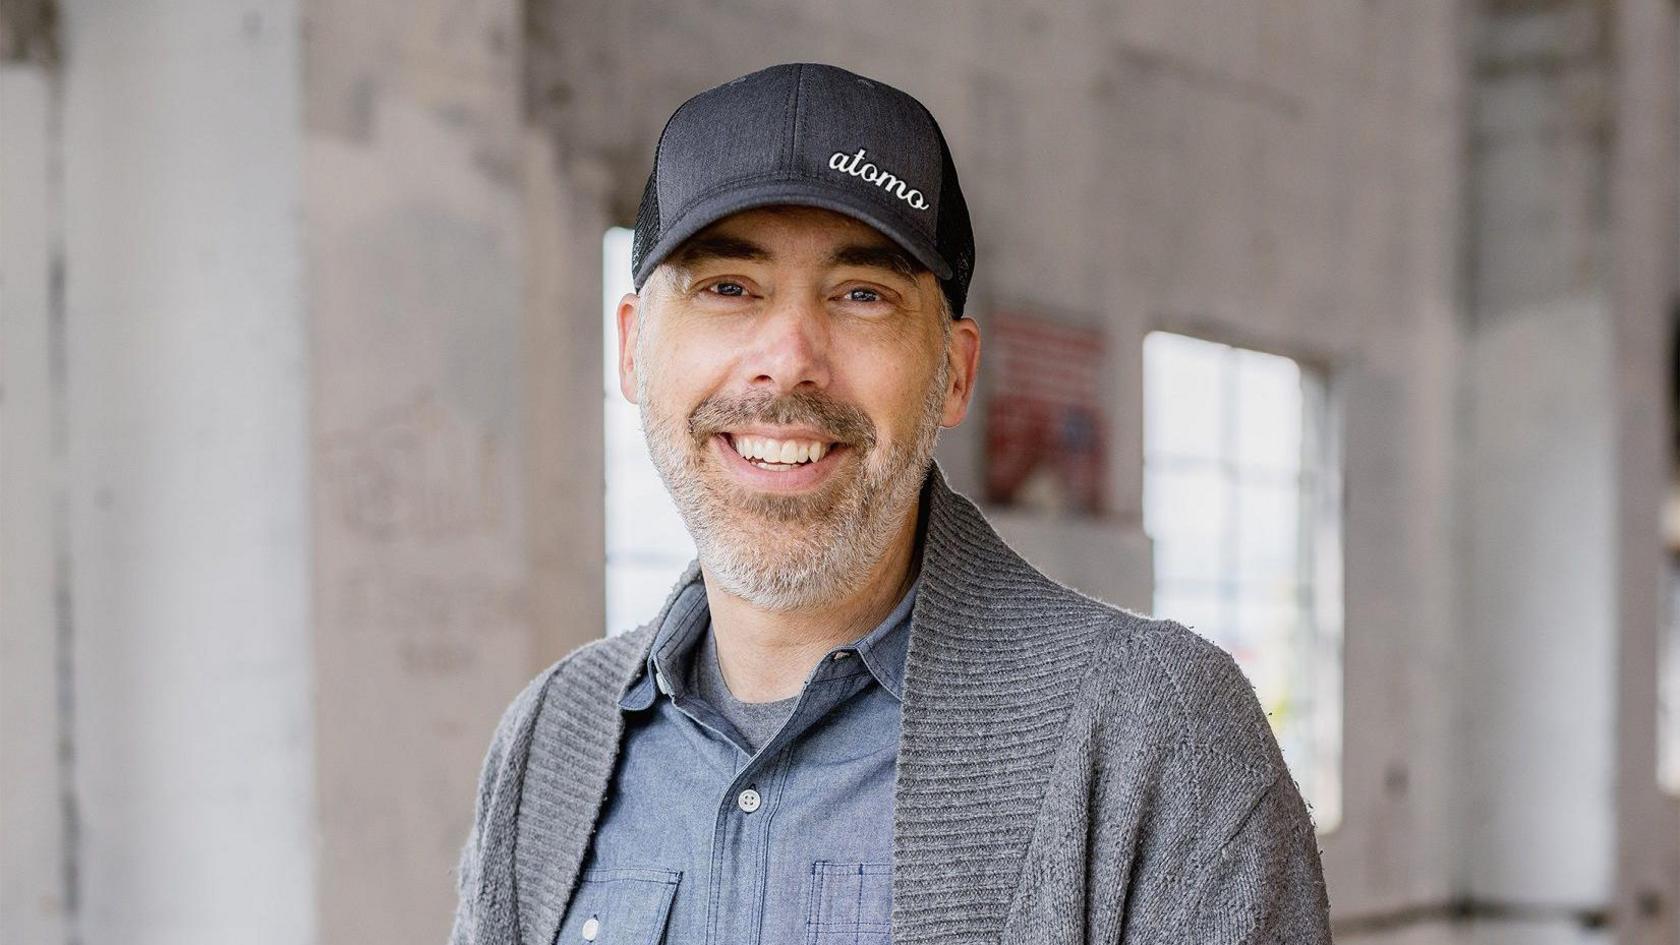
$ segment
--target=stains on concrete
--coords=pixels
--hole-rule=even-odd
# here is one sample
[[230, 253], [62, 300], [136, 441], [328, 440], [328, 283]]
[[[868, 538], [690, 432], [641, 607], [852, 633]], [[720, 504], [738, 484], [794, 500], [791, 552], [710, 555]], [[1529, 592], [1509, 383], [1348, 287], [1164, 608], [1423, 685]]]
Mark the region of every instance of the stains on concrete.
[[371, 541], [440, 543], [465, 540], [499, 532], [507, 522], [503, 449], [495, 432], [477, 426], [439, 401], [434, 391], [423, 388], [411, 401], [376, 412], [362, 428], [334, 434], [324, 442], [323, 459], [336, 519], [352, 534]]
[[51, 68], [57, 66], [61, 59], [60, 20], [57, 4], [52, 0], [0, 0], [0, 63], [32, 63]]

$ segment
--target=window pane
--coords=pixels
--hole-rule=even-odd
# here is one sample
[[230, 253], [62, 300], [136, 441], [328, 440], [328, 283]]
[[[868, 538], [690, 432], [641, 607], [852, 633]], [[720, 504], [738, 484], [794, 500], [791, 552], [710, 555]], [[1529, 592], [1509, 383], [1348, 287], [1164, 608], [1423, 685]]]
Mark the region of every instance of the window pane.
[[607, 554], [609, 565], [620, 554], [683, 556], [685, 561], [693, 555], [692, 541], [648, 454], [636, 406], [620, 399], [609, 399], [606, 405], [607, 471]]
[[630, 267], [633, 232], [630, 228], [615, 227], [608, 230], [603, 239], [603, 373], [604, 391], [609, 400], [622, 397], [619, 388], [617, 369], [618, 350], [616, 316], [617, 303], [623, 295], [633, 290]]
[[617, 561], [608, 568], [607, 587], [607, 616], [609, 636], [629, 631], [656, 616], [674, 582], [689, 559], [677, 560], [673, 558], [665, 561]]
[[1659, 666], [1658, 712], [1659, 716], [1658, 779], [1661, 786], [1671, 794], [1680, 794], [1680, 721], [1680, 560], [1672, 552], [1665, 561], [1666, 600], [1663, 641]]
[[619, 299], [632, 288], [629, 277], [631, 230], [615, 227], [603, 237], [603, 414], [605, 445], [605, 497], [606, 617], [608, 635], [625, 631], [654, 616], [684, 565], [695, 556], [693, 543], [647, 451], [637, 406], [625, 400], [618, 386], [617, 363], [616, 308]]
[[1154, 540], [1154, 556], [1157, 581], [1197, 580], [1216, 584], [1228, 576], [1224, 558], [1228, 546], [1227, 481], [1223, 475], [1208, 466], [1194, 469], [1160, 471], [1146, 469], [1145, 494], [1145, 529]]
[[1273, 355], [1238, 349], [1236, 353], [1236, 420], [1237, 464], [1250, 470], [1267, 469], [1293, 474], [1299, 470], [1301, 462], [1303, 412], [1300, 369], [1293, 360]]
[[1292, 589], [1301, 580], [1302, 514], [1300, 495], [1297, 489], [1264, 483], [1257, 484], [1244, 482], [1236, 487], [1237, 525], [1237, 578], [1248, 588], [1285, 586]]
[[1221, 456], [1221, 431], [1223, 419], [1222, 361], [1229, 349], [1225, 346], [1165, 332], [1150, 332], [1144, 339], [1145, 409], [1145, 446], [1147, 453], [1214, 458]]
[[1225, 646], [1229, 644], [1231, 621], [1219, 589], [1206, 586], [1182, 586], [1175, 583], [1158, 581], [1154, 604], [1156, 615], [1177, 621], [1214, 643]]

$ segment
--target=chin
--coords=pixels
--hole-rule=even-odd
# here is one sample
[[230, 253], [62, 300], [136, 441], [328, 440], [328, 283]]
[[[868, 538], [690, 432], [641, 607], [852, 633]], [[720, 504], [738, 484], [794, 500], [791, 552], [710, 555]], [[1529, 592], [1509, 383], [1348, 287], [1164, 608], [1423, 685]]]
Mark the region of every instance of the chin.
[[710, 528], [695, 538], [708, 577], [731, 594], [769, 611], [789, 611], [819, 606], [854, 594], [885, 548], [881, 537], [890, 538], [890, 531], [873, 537], [855, 521], [814, 525], [731, 517], [727, 528]]
[[732, 595], [766, 611], [787, 612], [817, 608], [847, 597], [859, 584], [860, 574], [834, 568], [801, 569], [786, 562], [765, 562], [715, 553], [702, 556], [707, 578]]

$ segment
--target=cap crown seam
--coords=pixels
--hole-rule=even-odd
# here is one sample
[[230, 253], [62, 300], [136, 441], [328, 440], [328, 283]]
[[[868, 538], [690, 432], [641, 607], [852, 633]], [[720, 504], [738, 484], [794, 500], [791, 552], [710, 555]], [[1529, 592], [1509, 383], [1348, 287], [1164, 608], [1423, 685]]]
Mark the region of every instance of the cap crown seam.
[[790, 133], [788, 137], [786, 168], [793, 171], [798, 171], [801, 139], [800, 135], [805, 67], [800, 65], [796, 73], [794, 85], [794, 99]]

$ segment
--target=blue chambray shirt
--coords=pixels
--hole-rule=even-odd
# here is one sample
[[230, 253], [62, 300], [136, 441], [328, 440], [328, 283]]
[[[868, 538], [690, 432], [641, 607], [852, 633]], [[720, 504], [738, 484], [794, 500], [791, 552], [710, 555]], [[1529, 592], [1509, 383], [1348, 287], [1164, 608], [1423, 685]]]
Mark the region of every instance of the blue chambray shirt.
[[679, 593], [652, 643], [646, 672], [620, 701], [626, 728], [617, 767], [555, 945], [792, 945], [888, 945], [890, 940], [893, 787], [910, 616], [920, 581], [919, 575], [890, 615], [855, 643], [834, 647], [812, 670], [785, 724], [755, 755], [732, 725], [685, 687], [689, 666], [710, 623], [704, 584], [698, 578]]

